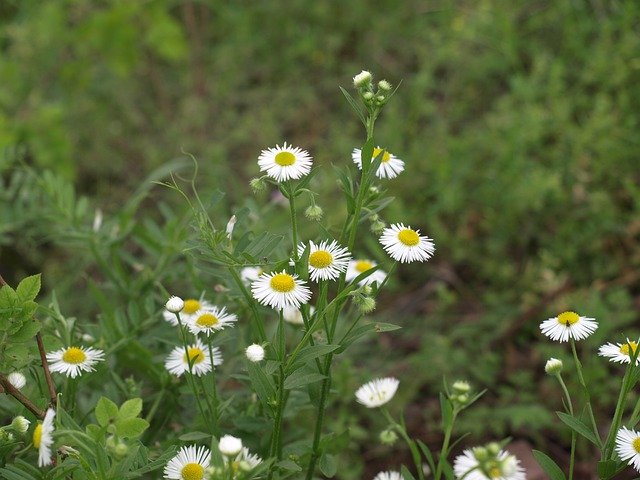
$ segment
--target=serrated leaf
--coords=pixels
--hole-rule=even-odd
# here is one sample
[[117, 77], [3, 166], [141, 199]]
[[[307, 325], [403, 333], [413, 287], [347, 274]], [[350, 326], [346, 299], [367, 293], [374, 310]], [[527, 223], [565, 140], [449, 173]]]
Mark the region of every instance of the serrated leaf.
[[573, 430], [587, 439], [599, 448], [603, 447], [602, 446], [600, 440], [596, 437], [592, 430], [588, 427], [581, 421], [577, 418], [563, 412], [556, 412], [561, 421], [571, 428]]
[[552, 459], [542, 452], [536, 450], [532, 450], [532, 454], [540, 466], [549, 476], [550, 480], [567, 480], [564, 474], [560, 468]]
[[97, 403], [94, 413], [99, 424], [104, 427], [109, 425], [110, 422], [115, 419], [118, 415], [118, 409], [117, 405], [106, 397], [101, 397]]
[[311, 371], [304, 367], [301, 367], [285, 379], [284, 384], [284, 388], [289, 390], [292, 389], [297, 388], [322, 380], [326, 378], [326, 376], [314, 371]]
[[35, 300], [40, 290], [41, 286], [41, 274], [37, 274], [25, 278], [21, 281], [16, 289], [16, 291], [19, 301], [22, 303]]
[[135, 417], [133, 418], [126, 418], [122, 419], [118, 418], [115, 423], [116, 431], [117, 435], [130, 438], [134, 438], [140, 435], [149, 427], [149, 423], [145, 420], [140, 418]]
[[322, 473], [329, 478], [333, 478], [337, 471], [337, 463], [335, 458], [332, 454], [323, 453], [320, 458], [319, 463], [319, 468]]
[[9, 336], [9, 341], [14, 342], [20, 343], [30, 341], [37, 334], [41, 327], [40, 322], [33, 319], [30, 319], [23, 323], [19, 330]]
[[124, 402], [119, 409], [118, 414], [118, 419], [134, 418], [138, 416], [142, 410], [143, 403], [141, 398], [134, 398]]

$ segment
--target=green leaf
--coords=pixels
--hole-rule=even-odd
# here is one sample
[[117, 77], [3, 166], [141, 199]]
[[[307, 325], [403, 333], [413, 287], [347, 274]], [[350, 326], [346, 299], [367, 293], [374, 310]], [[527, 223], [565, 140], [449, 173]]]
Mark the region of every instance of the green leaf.
[[552, 459], [542, 452], [536, 450], [532, 450], [533, 455], [540, 466], [547, 474], [551, 480], [567, 480], [564, 474], [560, 468]]
[[361, 107], [355, 100], [343, 87], [339, 87], [342, 93], [362, 123], [366, 125], [366, 119]]
[[41, 286], [41, 274], [30, 276], [23, 279], [19, 284], [16, 290], [17, 295], [21, 303], [28, 301], [33, 301], [37, 296], [40, 290]]
[[426, 459], [432, 471], [435, 472], [436, 468], [433, 456], [428, 446], [418, 439], [417, 443]]
[[379, 323], [372, 323], [361, 325], [355, 328], [339, 342], [340, 348], [335, 353], [341, 353], [350, 345], [359, 338], [369, 333], [373, 332], [377, 333], [396, 330], [402, 327], [393, 324], [377, 322]]
[[597, 465], [598, 478], [606, 480], [613, 477], [618, 469], [618, 462], [611, 460], [606, 461], [599, 461]]
[[309, 361], [332, 352], [340, 348], [340, 345], [312, 345], [302, 348], [296, 358], [294, 363], [288, 369], [288, 371], [294, 371], [294, 365], [299, 365], [308, 363]]
[[444, 393], [440, 392], [439, 396], [440, 400], [442, 419], [442, 426], [445, 431], [452, 422], [453, 414], [453, 408], [449, 400]]
[[86, 432], [94, 441], [99, 442], [103, 439], [105, 432], [105, 428], [95, 424], [89, 424], [86, 428]]
[[106, 397], [101, 397], [98, 402], [95, 409], [95, 415], [98, 422], [102, 427], [108, 426], [111, 421], [115, 419], [118, 415], [118, 409], [117, 405]]
[[334, 477], [337, 471], [337, 463], [335, 458], [332, 454], [323, 453], [319, 461], [319, 469], [325, 476], [330, 478]]
[[133, 418], [126, 418], [122, 419], [118, 418], [115, 423], [116, 431], [117, 435], [124, 437], [132, 438], [136, 437], [140, 435], [149, 427], [149, 423], [145, 420], [140, 418], [135, 417]]
[[288, 460], [283, 460], [277, 463], [276, 462], [276, 466], [286, 470], [294, 472], [298, 472], [302, 471], [302, 469], [298, 464], [291, 460], [287, 459]]
[[189, 442], [198, 441], [208, 439], [212, 436], [210, 434], [198, 431], [193, 431], [195, 432], [190, 432], [182, 435], [178, 438], [182, 441]]
[[134, 398], [124, 402], [121, 406], [118, 412], [118, 418], [121, 419], [134, 418], [138, 416], [142, 410], [143, 403], [141, 398]]
[[407, 468], [406, 466], [402, 465], [401, 469], [401, 473], [404, 479], [405, 480], [415, 480], [415, 478]]
[[14, 342], [26, 342], [32, 340], [35, 335], [37, 334], [41, 327], [40, 322], [34, 319], [30, 319], [23, 324], [18, 331], [10, 335], [9, 341]]
[[309, 370], [305, 367], [301, 367], [285, 379], [284, 384], [284, 389], [292, 389], [297, 388], [322, 380], [326, 378], [326, 376], [314, 371]]
[[587, 439], [599, 448], [602, 447], [600, 439], [596, 437], [592, 430], [577, 418], [563, 412], [556, 412], [561, 421], [571, 428], [573, 430]]
[[271, 378], [267, 375], [260, 365], [253, 363], [249, 363], [247, 368], [253, 389], [258, 396], [266, 410], [271, 413], [272, 412], [271, 401], [275, 399], [276, 395], [276, 390]]

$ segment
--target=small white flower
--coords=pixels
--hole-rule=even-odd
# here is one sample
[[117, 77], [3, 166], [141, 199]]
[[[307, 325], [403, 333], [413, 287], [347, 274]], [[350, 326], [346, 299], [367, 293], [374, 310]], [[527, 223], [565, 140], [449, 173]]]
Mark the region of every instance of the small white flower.
[[459, 381], [455, 381], [452, 385], [453, 390], [457, 393], [467, 393], [471, 390], [471, 386], [467, 381], [457, 380]]
[[484, 458], [477, 458], [473, 449], [467, 449], [460, 455], [455, 458], [453, 467], [454, 473], [456, 479], [473, 480], [526, 480], [525, 470], [519, 464], [517, 458], [506, 451], [499, 451], [497, 455]]
[[621, 427], [616, 434], [616, 451], [621, 460], [634, 467], [640, 473], [640, 433], [634, 430], [628, 429], [625, 427]]
[[164, 478], [175, 480], [203, 480], [205, 471], [210, 465], [211, 453], [206, 447], [202, 446], [198, 447], [194, 446], [185, 446], [180, 449], [177, 455], [170, 460], [165, 467], [164, 472]]
[[579, 340], [584, 339], [591, 335], [597, 329], [598, 325], [594, 318], [583, 317], [572, 311], [568, 311], [560, 314], [556, 317], [549, 318], [540, 324], [541, 333], [555, 341], [565, 342], [570, 339]]
[[18, 372], [11, 372], [7, 377], [7, 379], [11, 385], [15, 388], [19, 390], [25, 386], [26, 384], [26, 378], [22, 373]]
[[172, 314], [179, 313], [182, 311], [185, 305], [184, 301], [179, 297], [175, 296], [171, 296], [165, 305], [165, 309]]
[[208, 309], [198, 311], [192, 316], [190, 321], [187, 325], [190, 330], [194, 335], [200, 333], [206, 333], [207, 337], [211, 333], [222, 330], [226, 327], [231, 326], [237, 321], [236, 315], [227, 313], [225, 307], [220, 308], [216, 306], [213, 306]]
[[402, 476], [399, 472], [395, 471], [384, 471], [379, 473], [375, 476], [373, 480], [404, 480]]
[[52, 464], [52, 457], [51, 446], [53, 443], [53, 437], [52, 435], [55, 428], [54, 424], [55, 410], [49, 408], [46, 413], [43, 422], [35, 427], [33, 434], [33, 446], [38, 449], [39, 453], [38, 460], [38, 466], [41, 467]]
[[[309, 252], [308, 265], [310, 277], [312, 281], [331, 280], [337, 279], [341, 273], [346, 271], [351, 256], [346, 247], [340, 246], [334, 239], [330, 244], [326, 241], [316, 244], [312, 241], [309, 242]], [[303, 243], [298, 246], [298, 253], [301, 257], [307, 246]]]
[[551, 358], [546, 362], [545, 367], [545, 372], [550, 375], [555, 375], [559, 374], [562, 370], [563, 366], [563, 361], [555, 358]]
[[[378, 155], [382, 154], [382, 158], [379, 166], [376, 172], [376, 177], [383, 179], [393, 179], [403, 172], [405, 163], [404, 161], [387, 151], [382, 149], [379, 147], [375, 147], [373, 153], [372, 159], [368, 161], [372, 162]], [[362, 170], [362, 154], [361, 149], [355, 148], [352, 153], [352, 161], [357, 165], [360, 170]]]
[[243, 282], [249, 284], [255, 280], [259, 279], [259, 276], [266, 272], [260, 267], [245, 267], [240, 271], [240, 276]]
[[235, 224], [236, 224], [237, 220], [236, 216], [232, 214], [232, 216], [229, 220], [226, 226], [226, 230], [227, 238], [231, 239]]
[[[195, 314], [201, 310], [209, 310], [214, 306], [207, 301], [202, 299], [199, 300], [190, 298], [183, 301], [183, 308], [179, 312], [181, 321], [183, 325], [187, 325], [193, 321]], [[177, 326], [179, 325], [176, 314], [176, 312], [172, 312], [165, 308], [163, 315], [164, 319], [172, 325]]]
[[208, 349], [198, 340], [195, 344], [189, 345], [186, 353], [184, 346], [175, 347], [165, 361], [165, 368], [171, 373], [177, 376], [180, 376], [185, 373], [189, 373], [189, 361], [192, 362], [192, 371], [194, 375], [199, 376], [203, 375], [211, 371], [214, 367], [222, 364], [223, 360], [218, 347], [212, 347], [213, 359], [209, 358]]
[[[241, 472], [247, 472], [257, 467], [262, 461], [260, 457], [255, 454], [251, 454], [247, 448], [243, 447], [238, 455], [233, 459], [231, 463], [231, 467], [234, 473], [233, 478], [237, 478], [241, 476]], [[230, 459], [225, 456], [224, 455], [223, 460], [225, 465], [227, 465]]]
[[355, 87], [358, 88], [365, 87], [372, 82], [372, 74], [368, 71], [363, 70], [360, 73], [353, 77], [353, 82]]
[[285, 142], [283, 147], [277, 146], [262, 151], [258, 159], [258, 163], [261, 171], [266, 171], [267, 175], [279, 182], [288, 180], [301, 178], [310, 172], [312, 163], [312, 159], [308, 152], [299, 148], [289, 145]]
[[[599, 355], [609, 358], [611, 362], [624, 363], [630, 363], [631, 359], [631, 356], [636, 354], [638, 346], [638, 342], [627, 339], [627, 342], [623, 344], [619, 343], [615, 344], [611, 343], [607, 343], [599, 348]], [[635, 365], [640, 364], [640, 354], [635, 361]]]
[[385, 250], [394, 259], [403, 263], [418, 261], [422, 262], [430, 259], [433, 255], [435, 251], [435, 246], [432, 240], [426, 236], [421, 236], [419, 230], [414, 230], [409, 227], [401, 223], [391, 225], [391, 227], [385, 228], [379, 240]]
[[[350, 282], [363, 273], [378, 265], [375, 263], [377, 262], [365, 259], [358, 259], [356, 260], [351, 260], [347, 269], [346, 277], [346, 281]], [[384, 281], [386, 277], [386, 273], [382, 270], [378, 269], [362, 280], [357, 283], [361, 286], [375, 284], [381, 285]]]
[[241, 439], [230, 435], [225, 435], [220, 438], [218, 446], [220, 453], [226, 456], [234, 457], [240, 453], [243, 447]]
[[17, 432], [22, 434], [26, 432], [28, 429], [31, 422], [23, 416], [16, 416], [13, 420], [11, 424], [11, 428]]
[[287, 274], [284, 270], [279, 273], [262, 274], [251, 286], [253, 297], [262, 304], [280, 310], [286, 307], [293, 307], [298, 308], [303, 304], [308, 302], [311, 296], [311, 292], [304, 281], [299, 279], [297, 275]]
[[82, 374], [82, 372], [90, 372], [95, 370], [94, 365], [99, 362], [104, 361], [104, 352], [98, 349], [72, 346], [46, 354], [46, 356], [51, 371], [65, 374], [69, 377], [74, 378]]
[[255, 363], [262, 361], [265, 357], [265, 352], [264, 348], [260, 345], [256, 344], [252, 344], [246, 348], [245, 353], [248, 360]]
[[399, 385], [399, 380], [391, 377], [376, 379], [365, 384], [358, 389], [355, 394], [358, 402], [364, 405], [368, 408], [375, 408], [383, 405], [390, 401], [394, 396]]

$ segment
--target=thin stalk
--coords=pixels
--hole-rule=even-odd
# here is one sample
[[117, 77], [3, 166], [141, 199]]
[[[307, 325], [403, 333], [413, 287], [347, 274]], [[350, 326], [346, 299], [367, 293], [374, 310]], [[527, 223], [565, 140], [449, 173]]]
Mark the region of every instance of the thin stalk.
[[40, 332], [36, 333], [36, 340], [42, 365], [46, 383], [49, 395], [49, 406], [53, 409], [56, 405], [57, 401], [57, 397], [53, 380], [49, 369], [47, 360], [46, 356], [46, 352]]
[[389, 422], [400, 434], [400, 435], [405, 441], [411, 452], [412, 458], [414, 462], [419, 479], [420, 480], [425, 480], [424, 472], [422, 466], [422, 461], [420, 453], [416, 445], [416, 442], [411, 439], [407, 433], [404, 425], [399, 424], [393, 419], [389, 413], [386, 408], [382, 407], [381, 410], [385, 417]]
[[238, 274], [233, 267], [229, 267], [229, 271], [231, 274], [236, 284], [245, 298], [252, 312], [253, 316], [254, 323], [256, 327], [259, 334], [259, 338], [260, 342], [266, 342], [266, 332], [262, 323], [260, 317], [257, 307], [254, 300], [252, 296], [247, 289], [242, 280]]
[[[570, 455], [569, 476], [568, 480], [572, 480], [573, 476], [575, 460], [576, 436], [575, 430], [571, 429], [571, 448]], [[557, 373], [556, 376], [560, 384], [562, 389], [565, 396], [568, 413], [572, 416], [574, 415], [573, 410], [571, 398], [568, 390], [565, 383], [562, 378], [560, 373]]]
[[570, 341], [572, 351], [578, 375], [579, 381], [585, 393], [586, 397], [587, 410], [590, 418], [595, 437], [596, 437], [601, 444], [601, 439], [598, 430], [596, 421], [593, 412], [590, 400], [590, 395], [588, 390], [582, 373], [582, 369], [581, 364], [579, 360], [575, 346], [575, 342], [573, 338], [571, 338]]
[[[282, 453], [281, 435], [283, 414], [284, 408], [286, 402], [284, 389], [285, 371], [284, 364], [286, 352], [283, 311], [279, 310], [279, 319], [276, 343], [276, 354], [280, 363], [278, 375], [277, 395], [276, 404], [276, 413], [270, 447], [270, 457], [276, 457], [280, 460]], [[268, 474], [267, 480], [271, 480], [274, 473], [274, 465], [272, 465]]]
[[213, 418], [214, 424], [214, 428], [213, 430], [216, 437], [219, 437], [218, 419], [219, 417], [218, 407], [219, 403], [217, 391], [217, 387], [215, 370], [215, 366], [213, 360], [213, 348], [211, 342], [212, 341], [208, 341], [209, 359], [210, 357], [212, 364], [212, 369], [211, 373], [212, 377], [212, 400], [213, 404], [211, 408], [211, 413]]
[[441, 451], [439, 457], [438, 464], [436, 468], [436, 472], [434, 476], [435, 480], [440, 480], [443, 472], [444, 463], [448, 455], [448, 451], [453, 428], [458, 412], [454, 409], [452, 413], [452, 418], [450, 424], [446, 426], [445, 430], [445, 434]]
[[289, 182], [288, 197], [290, 209], [290, 213], [292, 230], [293, 258], [296, 263], [299, 257], [298, 258], [297, 227], [297, 222], [295, 202], [295, 194], [294, 189], [291, 182]]
[[[330, 387], [330, 377], [328, 377], [322, 384], [321, 388], [320, 399], [314, 432], [311, 457], [309, 462], [309, 466], [306, 475], [306, 480], [311, 480], [315, 469], [315, 465], [319, 456], [319, 446], [321, 438], [322, 426], [324, 418], [325, 405]], [[332, 361], [332, 355], [328, 354], [325, 359], [324, 372], [328, 372]]]
[[627, 396], [629, 392], [630, 373], [632, 368], [631, 363], [626, 370], [623, 379], [612, 423], [606, 439], [603, 451], [603, 460], [611, 459], [613, 451], [613, 445], [617, 431], [620, 425], [622, 416], [623, 414]]

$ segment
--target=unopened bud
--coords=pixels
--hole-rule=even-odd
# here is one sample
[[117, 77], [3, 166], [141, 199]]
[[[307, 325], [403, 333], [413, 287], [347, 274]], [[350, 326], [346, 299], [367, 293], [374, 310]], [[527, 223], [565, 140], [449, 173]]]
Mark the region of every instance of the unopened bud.
[[545, 372], [550, 375], [555, 375], [560, 374], [563, 368], [563, 362], [560, 360], [555, 358], [551, 358], [546, 362], [545, 367]]
[[235, 215], [232, 215], [228, 222], [226, 226], [226, 230], [227, 238], [231, 239], [234, 227], [236, 223], [237, 219]]
[[22, 388], [26, 385], [26, 378], [22, 373], [18, 372], [13, 372], [8, 375], [7, 379], [12, 386], [18, 390]]
[[165, 305], [166, 310], [172, 313], [178, 313], [182, 311], [184, 307], [184, 302], [181, 298], [176, 296], [171, 296]]
[[394, 444], [397, 440], [398, 436], [394, 430], [390, 429], [386, 429], [381, 432], [379, 436], [381, 443], [386, 445], [390, 445]]
[[370, 101], [369, 100], [373, 99], [374, 95], [373, 93], [369, 92], [365, 92], [362, 96], [364, 100]]
[[254, 193], [257, 194], [262, 192], [266, 189], [266, 185], [264, 181], [260, 178], [254, 178], [250, 180], [250, 186]]
[[371, 84], [372, 78], [372, 74], [368, 71], [363, 70], [353, 78], [354, 87], [359, 88], [364, 88]]
[[361, 298], [358, 305], [359, 308], [362, 313], [369, 313], [375, 310], [376, 306], [376, 302], [374, 298], [367, 296]]
[[496, 442], [490, 442], [486, 447], [489, 454], [493, 456], [497, 456], [500, 452], [501, 448], [499, 444]]
[[22, 434], [26, 432], [27, 432], [28, 429], [30, 424], [30, 421], [23, 416], [16, 416], [13, 420], [10, 426], [15, 431]]
[[392, 88], [391, 84], [387, 81], [386, 80], [382, 80], [378, 82], [378, 88], [382, 91], [390, 91]]
[[465, 393], [469, 392], [471, 387], [469, 383], [465, 381], [455, 381], [452, 386], [453, 390], [457, 393]]
[[305, 211], [305, 215], [308, 219], [316, 221], [318, 221], [322, 218], [323, 214], [323, 212], [322, 208], [316, 205], [310, 205]]

